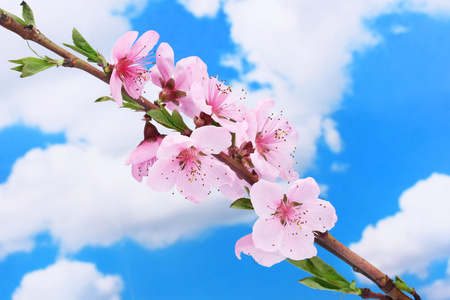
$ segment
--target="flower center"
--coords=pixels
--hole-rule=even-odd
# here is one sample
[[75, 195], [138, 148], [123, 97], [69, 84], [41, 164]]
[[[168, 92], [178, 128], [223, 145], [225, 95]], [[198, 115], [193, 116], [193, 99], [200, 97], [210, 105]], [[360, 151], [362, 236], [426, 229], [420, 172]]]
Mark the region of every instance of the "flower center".
[[196, 175], [200, 175], [201, 177], [201, 162], [198, 156], [203, 154], [202, 153], [198, 151], [193, 147], [191, 147], [179, 153], [179, 155], [175, 158], [179, 159], [179, 164], [182, 171], [185, 171], [187, 176], [192, 176], [190, 180], [191, 182], [195, 179]]
[[285, 226], [289, 224], [296, 223], [298, 223], [298, 216], [299, 212], [297, 210], [298, 206], [302, 205], [301, 204], [296, 202], [289, 202], [285, 194], [284, 197], [279, 206], [273, 215], [278, 218], [279, 218], [282, 225]]
[[278, 148], [278, 144], [286, 141], [287, 133], [286, 131], [282, 129], [282, 123], [281, 125], [282, 120], [277, 115], [276, 117], [272, 116], [268, 117], [266, 121], [263, 125], [260, 132], [258, 132], [255, 140], [256, 148], [260, 155], [264, 156], [265, 153], [279, 149]]

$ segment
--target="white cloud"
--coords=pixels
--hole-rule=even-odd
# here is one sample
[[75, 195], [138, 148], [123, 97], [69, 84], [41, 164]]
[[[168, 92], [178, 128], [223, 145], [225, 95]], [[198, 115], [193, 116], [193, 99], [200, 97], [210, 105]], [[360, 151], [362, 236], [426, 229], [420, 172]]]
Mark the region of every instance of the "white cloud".
[[345, 172], [350, 166], [350, 165], [345, 163], [339, 162], [333, 162], [330, 168], [332, 172]]
[[[361, 1], [346, 0], [340, 1], [324, 1], [256, 0], [225, 0], [222, 5], [231, 27], [231, 38], [239, 50], [235, 53], [225, 54], [222, 59], [223, 66], [234, 66], [240, 73], [239, 83], [233, 82], [233, 85], [246, 88], [255, 81], [266, 88], [248, 95], [248, 106], [252, 106], [261, 98], [276, 98], [279, 111], [283, 110], [288, 118], [293, 119], [301, 132], [297, 153], [302, 172], [312, 165], [317, 149], [316, 145], [319, 138], [324, 134], [332, 151], [339, 152], [341, 145], [338, 141], [338, 131], [319, 130], [320, 126], [327, 129], [327, 118], [338, 109], [343, 95], [351, 90], [351, 80], [349, 71], [354, 53], [368, 50], [377, 45], [382, 38], [372, 27], [367, 26], [371, 21], [383, 15], [411, 11], [438, 16], [448, 16], [450, 12], [450, 2], [445, 0], [383, 0]], [[392, 29], [394, 33], [404, 32], [406, 28], [397, 26]], [[198, 15], [195, 5], [186, 6], [187, 9]], [[253, 68], [249, 70], [242, 68], [244, 61]]]
[[220, 0], [179, 0], [177, 1], [181, 4], [195, 16], [199, 18], [202, 17], [215, 17], [220, 8]]
[[450, 209], [450, 176], [435, 173], [425, 180], [419, 181], [412, 187], [403, 192], [399, 200], [400, 211], [393, 216], [389, 216], [377, 222], [376, 226], [370, 225], [365, 229], [359, 242], [350, 245], [351, 249], [385, 272], [390, 275], [400, 275], [406, 273], [411, 273], [421, 277], [427, 277], [427, 269], [432, 262], [450, 257], [450, 224], [447, 213]]
[[329, 118], [326, 118], [323, 122], [322, 124], [324, 132], [324, 137], [325, 141], [329, 147], [333, 152], [338, 153], [341, 151], [342, 145], [340, 135], [336, 128], [337, 125], [336, 122]]
[[124, 166], [125, 157], [114, 157], [103, 154], [96, 147], [73, 144], [52, 146], [46, 150], [36, 149], [30, 151], [21, 159], [17, 161], [7, 182], [0, 186], [0, 259], [16, 251], [29, 251], [33, 246], [34, 235], [46, 231], [60, 246], [62, 252], [75, 252], [87, 245], [109, 246], [125, 237], [135, 240], [145, 247], [150, 248], [162, 247], [173, 243], [181, 238], [190, 238], [209, 227], [250, 221], [255, 217], [251, 213], [229, 209], [230, 200], [214, 195], [197, 205], [176, 194], [153, 192], [145, 183], [139, 184], [131, 176], [129, 167]]
[[450, 299], [450, 258], [447, 263], [447, 269], [446, 273], [447, 277], [448, 278], [435, 280], [433, 283], [427, 286], [419, 288], [418, 290], [419, 294], [426, 296], [426, 299], [439, 300], [441, 300]]
[[[334, 123], [328, 116], [337, 109], [344, 93], [349, 90], [351, 81], [348, 71], [354, 51], [362, 51], [376, 45], [380, 39], [377, 33], [366, 27], [365, 20], [393, 11], [392, 1], [365, 1], [361, 2], [347, 1], [332, 2], [326, 1], [265, 1], [263, 6], [258, 0], [235, 1], [231, 0], [224, 3], [224, 10], [231, 25], [231, 38], [240, 48], [234, 60], [244, 59], [254, 68], [247, 72], [242, 72], [240, 80], [247, 84], [254, 82], [271, 87], [249, 96], [251, 105], [263, 97], [274, 97], [278, 103], [278, 109], [283, 110], [286, 116], [294, 120], [300, 131], [300, 141], [297, 152], [302, 156], [298, 158], [303, 172], [312, 163], [317, 150], [316, 145], [320, 136], [324, 134], [331, 151], [339, 152], [341, 148], [339, 134]], [[229, 53], [224, 60], [229, 66], [233, 60]]]
[[38, 270], [27, 274], [23, 277], [19, 287], [15, 291], [12, 297], [13, 300], [26, 300], [30, 299], [39, 300], [79, 300], [83, 299], [98, 300], [119, 300], [121, 291], [123, 290], [123, 281], [119, 276], [113, 275], [105, 275], [99, 272], [93, 264], [89, 263], [74, 261], [62, 260], [44, 269]]
[[401, 34], [405, 33], [409, 31], [409, 28], [401, 25], [395, 25], [391, 27], [391, 32], [395, 34]]

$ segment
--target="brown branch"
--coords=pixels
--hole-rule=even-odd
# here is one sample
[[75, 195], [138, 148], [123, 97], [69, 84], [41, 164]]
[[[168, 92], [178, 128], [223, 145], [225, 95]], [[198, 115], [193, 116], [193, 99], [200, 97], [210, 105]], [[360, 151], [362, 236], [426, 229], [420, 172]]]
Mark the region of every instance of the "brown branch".
[[360, 297], [363, 299], [373, 299], [388, 300], [392, 300], [392, 298], [386, 295], [379, 293], [372, 292], [371, 290], [367, 288], [363, 288]]

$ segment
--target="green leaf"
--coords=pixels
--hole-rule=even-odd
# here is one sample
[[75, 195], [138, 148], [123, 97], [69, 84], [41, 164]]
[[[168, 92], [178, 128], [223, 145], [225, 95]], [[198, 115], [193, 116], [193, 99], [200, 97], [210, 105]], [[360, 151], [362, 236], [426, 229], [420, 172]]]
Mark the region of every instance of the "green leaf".
[[177, 126], [178, 129], [185, 130], [189, 130], [189, 128], [184, 122], [182, 118], [182, 117], [179, 112], [176, 109], [172, 111], [172, 121], [175, 126]]
[[338, 286], [331, 283], [320, 278], [316, 277], [312, 276], [314, 277], [307, 277], [300, 280], [298, 281], [301, 283], [311, 288], [323, 290], [340, 291], [341, 291], [341, 287]]
[[29, 6], [24, 0], [21, 4], [22, 8], [23, 6], [22, 12], [22, 16], [26, 23], [35, 26], [35, 23], [34, 16], [33, 12]]
[[104, 96], [102, 97], [101, 97], [95, 100], [95, 102], [102, 102], [106, 101], [113, 100], [113, 98], [108, 96]]
[[72, 34], [72, 38], [75, 45], [76, 46], [81, 49], [82, 49], [88, 53], [92, 54], [95, 57], [97, 57], [97, 51], [95, 51], [92, 47], [84, 38], [79, 32], [76, 28], [74, 28]]
[[290, 263], [305, 271], [309, 273], [325, 280], [331, 282], [338, 284], [341, 286], [348, 286], [351, 284], [333, 268], [317, 256], [315, 256], [309, 259], [298, 261], [287, 259]]
[[414, 293], [414, 289], [410, 288], [400, 277], [396, 276], [395, 277], [395, 284], [399, 289], [408, 293]]
[[127, 108], [137, 111], [144, 111], [143, 109], [138, 103], [134, 102], [123, 102], [122, 105], [123, 108]]
[[17, 60], [11, 60], [8, 62], [19, 64], [19, 66], [13, 67], [12, 70], [18, 71], [22, 73], [20, 77], [22, 78], [26, 77], [31, 76], [37, 73], [45, 70], [51, 67], [58, 65], [58, 63], [49, 59], [42, 59], [31, 57], [21, 59]]
[[79, 32], [75, 27], [72, 32], [72, 38], [74, 45], [67, 44], [63, 43], [66, 47], [68, 47], [77, 52], [87, 57], [89, 62], [102, 63], [102, 59], [100, 57], [101, 55], [96, 51], [93, 48]]
[[171, 121], [169, 117], [167, 115], [163, 110], [159, 110], [155, 109], [156, 110], [151, 110], [147, 112], [147, 114], [160, 124], [168, 128], [173, 129], [174, 129], [174, 125]]
[[68, 44], [63, 43], [64, 46], [68, 47], [77, 52], [87, 57], [88, 59], [88, 61], [93, 62], [100, 63], [101, 61], [102, 60], [95, 55], [92, 55], [92, 54], [78, 47]]
[[41, 62], [33, 62], [25, 64], [23, 68], [21, 77], [23, 78], [26, 77], [31, 76], [35, 74], [45, 70], [51, 67], [56, 66], [56, 63], [48, 63], [44, 61], [39, 61]]
[[253, 206], [250, 199], [246, 198], [240, 198], [232, 203], [230, 206], [230, 208], [236, 209], [253, 210], [254, 210]]

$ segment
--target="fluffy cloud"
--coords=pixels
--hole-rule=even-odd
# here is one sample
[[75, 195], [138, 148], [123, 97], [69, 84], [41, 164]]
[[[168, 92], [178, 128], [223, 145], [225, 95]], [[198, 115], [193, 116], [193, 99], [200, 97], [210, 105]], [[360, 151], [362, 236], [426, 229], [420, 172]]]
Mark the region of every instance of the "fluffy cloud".
[[431, 284], [429, 286], [423, 287], [419, 289], [420, 293], [426, 296], [426, 299], [439, 300], [441, 300], [450, 299], [450, 258], [448, 262], [447, 274], [447, 278], [445, 279], [439, 279], [435, 281]]
[[124, 157], [112, 157], [104, 154], [97, 148], [83, 144], [75, 145], [56, 145], [45, 150], [37, 149], [32, 150], [16, 163], [7, 182], [0, 186], [0, 258], [17, 251], [27, 251], [33, 248], [34, 236], [41, 232], [47, 232], [61, 247], [61, 252], [74, 252], [88, 245], [108, 246], [125, 237], [135, 240], [147, 248], [155, 248], [168, 245], [183, 237], [188, 239], [209, 227], [250, 221], [254, 218], [253, 214], [228, 208], [230, 201], [216, 195], [197, 205], [178, 195], [153, 192], [145, 183], [139, 184], [131, 176], [129, 167], [124, 166]]
[[[238, 52], [223, 55], [222, 63], [227, 66], [234, 66], [240, 73], [239, 83], [233, 82], [234, 86], [248, 90], [252, 83], [258, 83], [263, 89], [249, 94], [247, 99], [252, 105], [262, 98], [272, 97], [277, 100], [278, 110], [283, 110], [286, 116], [294, 120], [301, 134], [296, 158], [301, 164], [303, 172], [313, 163], [317, 149], [316, 145], [319, 138], [323, 136], [332, 151], [339, 152], [341, 145], [338, 135], [330, 115], [340, 108], [340, 102], [344, 94], [351, 91], [351, 79], [349, 69], [355, 53], [369, 50], [378, 44], [383, 38], [369, 24], [381, 15], [410, 11], [428, 14], [434, 16], [448, 16], [450, 12], [450, 2], [443, 0], [383, 0], [361, 1], [344, 0], [340, 1], [308, 1], [268, 0], [262, 5], [260, 0], [224, 0], [222, 5], [231, 27], [231, 38], [237, 46]], [[183, 0], [179, 1], [196, 16], [201, 6], [194, 5], [196, 1]], [[397, 33], [404, 32], [405, 27], [396, 27], [392, 30]]]
[[178, 2], [186, 7], [186, 9], [190, 11], [194, 16], [199, 17], [214, 17], [217, 13], [219, 11], [220, 5], [220, 0], [178, 0]]
[[25, 300], [29, 299], [42, 300], [58, 300], [62, 299], [69, 300], [89, 299], [94, 300], [119, 300], [123, 285], [122, 279], [118, 276], [110, 275], [104, 275], [98, 271], [93, 264], [75, 261], [62, 260], [44, 269], [34, 271], [25, 275], [22, 280], [20, 285], [15, 291], [12, 297], [13, 300]]
[[450, 176], [442, 174], [433, 174], [428, 178], [419, 182], [401, 194], [399, 201], [400, 211], [393, 216], [389, 216], [379, 221], [375, 226], [370, 225], [365, 229], [359, 242], [350, 245], [351, 249], [388, 274], [395, 275], [410, 273], [415, 274], [420, 277], [426, 277], [428, 268], [432, 262], [450, 257], [450, 235], [450, 224], [447, 220], [450, 207]]

